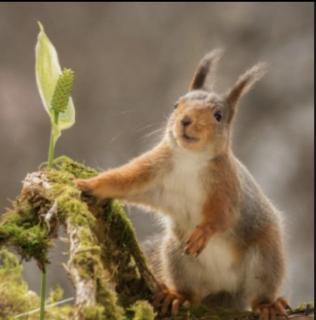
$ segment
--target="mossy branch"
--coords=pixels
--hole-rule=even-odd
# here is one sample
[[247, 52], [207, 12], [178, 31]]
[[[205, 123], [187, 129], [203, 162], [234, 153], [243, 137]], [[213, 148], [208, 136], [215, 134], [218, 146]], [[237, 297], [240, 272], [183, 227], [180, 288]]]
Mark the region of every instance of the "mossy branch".
[[[46, 315], [47, 319], [61, 319], [91, 319], [125, 320], [129, 319], [140, 320], [153, 320], [156, 316], [149, 302], [158, 285], [157, 281], [148, 267], [144, 256], [137, 242], [134, 229], [122, 205], [117, 201], [102, 201], [92, 198], [83, 199], [73, 183], [74, 178], [87, 178], [96, 175], [97, 171], [65, 157], [60, 157], [54, 161], [52, 169], [43, 164], [40, 171], [29, 174], [25, 179], [21, 193], [6, 213], [1, 216], [0, 225], [0, 246], [14, 247], [23, 259], [35, 259], [41, 269], [48, 262], [47, 255], [53, 239], [57, 237], [59, 228], [64, 226], [69, 239], [69, 259], [65, 267], [74, 285], [76, 294], [74, 306], [55, 307], [48, 310]], [[29, 293], [26, 285], [21, 278], [21, 266], [10, 253], [6, 253], [8, 258], [1, 258], [0, 250], [0, 281], [8, 281], [1, 279], [1, 272], [8, 272], [8, 260], [13, 265], [12, 274], [18, 281], [15, 286], [24, 298], [19, 299], [21, 307], [15, 306], [15, 301], [6, 286], [0, 285], [0, 304], [4, 302], [0, 315], [5, 319], [10, 319], [19, 312], [24, 312], [38, 307], [38, 297], [33, 293]], [[208, 309], [205, 305], [187, 310], [182, 310], [175, 319], [225, 319], [247, 320], [257, 319], [254, 314], [246, 311], [238, 312], [232, 310]], [[305, 308], [292, 312], [304, 316]], [[33, 297], [30, 303], [25, 302], [29, 296]], [[313, 314], [313, 308], [307, 308], [308, 313]], [[312, 319], [312, 316], [306, 315], [306, 319]]]

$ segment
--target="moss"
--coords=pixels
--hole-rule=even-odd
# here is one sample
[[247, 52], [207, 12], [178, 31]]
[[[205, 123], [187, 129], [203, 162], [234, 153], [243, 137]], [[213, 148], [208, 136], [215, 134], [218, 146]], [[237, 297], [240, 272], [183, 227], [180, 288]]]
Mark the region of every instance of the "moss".
[[[110, 290], [106, 279], [108, 274], [105, 270], [101, 260], [101, 246], [95, 235], [96, 225], [96, 218], [89, 209], [86, 203], [81, 200], [79, 191], [74, 187], [73, 180], [76, 177], [89, 177], [98, 173], [94, 170], [86, 167], [73, 161], [66, 157], [62, 157], [55, 160], [54, 165], [55, 169], [46, 171], [48, 179], [52, 184], [50, 191], [50, 197], [54, 199], [57, 203], [58, 211], [62, 214], [61, 218], [64, 223], [76, 226], [77, 231], [77, 236], [80, 240], [80, 244], [71, 262], [80, 273], [81, 277], [85, 279], [93, 279], [97, 287], [97, 300], [98, 304], [95, 306], [86, 306], [80, 309], [80, 314], [86, 319], [122, 319], [123, 311], [117, 304], [117, 299], [115, 293]], [[61, 170], [63, 171], [56, 171], [56, 169]]]
[[[53, 170], [43, 166], [43, 172], [52, 187], [48, 189], [34, 187], [23, 191], [21, 196], [16, 202], [13, 209], [8, 212], [1, 218], [0, 229], [0, 244], [13, 245], [24, 258], [35, 258], [39, 263], [43, 264], [47, 262], [46, 256], [50, 241], [50, 234], [48, 229], [42, 221], [49, 209], [55, 204], [57, 209], [56, 228], [61, 224], [68, 224], [76, 227], [77, 236], [80, 241], [79, 245], [71, 262], [80, 273], [83, 278], [92, 279], [97, 283], [97, 299], [101, 301], [97, 306], [84, 309], [87, 314], [87, 319], [99, 319], [119, 319], [123, 313], [122, 309], [117, 305], [115, 293], [110, 290], [106, 280], [107, 274], [101, 261], [101, 248], [94, 234], [96, 226], [96, 219], [85, 204], [80, 198], [80, 192], [74, 186], [73, 181], [74, 177], [88, 177], [96, 174], [95, 170], [87, 168], [65, 157], [61, 157], [55, 161]], [[58, 293], [54, 291], [55, 298], [50, 299], [58, 299]], [[63, 307], [69, 314], [71, 308]]]
[[[103, 320], [108, 318], [104, 318], [104, 312], [105, 308], [103, 306], [97, 305], [86, 306], [81, 309], [80, 312], [81, 317], [86, 320]], [[110, 319], [112, 320], [112, 318]]]
[[32, 309], [32, 307], [38, 304], [38, 297], [33, 293], [29, 291], [26, 284], [22, 279], [22, 267], [19, 262], [16, 256], [5, 249], [0, 249], [0, 319], [7, 319], [8, 315], [16, 314]]
[[50, 243], [47, 230], [40, 225], [39, 219], [34, 210], [30, 209], [29, 203], [20, 203], [18, 208], [9, 211], [1, 217], [0, 228], [0, 245], [6, 244], [14, 247], [23, 258], [27, 260], [34, 258], [42, 265], [48, 262], [47, 254]]
[[[15, 319], [16, 315], [31, 311], [39, 307], [39, 298], [35, 292], [29, 290], [27, 283], [23, 280], [22, 276], [23, 268], [16, 255], [15, 255], [6, 249], [2, 248], [0, 251], [0, 319], [4, 319], [8, 320]], [[69, 320], [73, 310], [72, 306], [68, 305], [64, 305], [62, 306], [49, 308], [46, 312], [46, 320]], [[57, 288], [49, 293], [49, 303], [56, 302], [62, 298], [62, 289]], [[27, 320], [38, 320], [38, 313], [33, 313], [27, 316]]]
[[103, 253], [104, 264], [110, 267], [119, 297], [120, 303], [126, 307], [141, 299], [148, 299], [151, 293], [142, 276], [142, 272], [147, 268], [146, 262], [137, 242], [135, 231], [123, 207], [117, 200], [108, 202], [105, 208], [101, 212], [100, 218], [105, 222], [101, 225], [105, 228], [102, 232], [103, 236], [101, 238]]
[[154, 320], [156, 315], [156, 314], [153, 309], [153, 308], [147, 301], [141, 300], [139, 301], [138, 301], [130, 308], [130, 312], [131, 310], [133, 314], [132, 319], [135, 320]]
[[98, 174], [98, 171], [75, 161], [66, 156], [61, 156], [54, 160], [53, 164], [56, 169], [60, 171], [65, 172], [72, 174], [75, 178], [89, 178], [94, 176]]
[[49, 296], [47, 300], [47, 303], [54, 303], [63, 299], [64, 295], [63, 289], [58, 285], [50, 291]]
[[96, 222], [95, 218], [89, 211], [86, 204], [80, 201], [79, 195], [75, 195], [71, 192], [70, 187], [65, 187], [63, 193], [59, 196], [55, 197], [59, 211], [62, 213], [62, 220], [64, 221], [66, 217], [70, 219], [71, 223], [80, 226], [85, 226], [94, 227]]
[[112, 291], [108, 289], [108, 283], [104, 276], [102, 277], [97, 280], [97, 302], [101, 305], [106, 306], [106, 307], [103, 311], [103, 319], [115, 320], [119, 320], [123, 319], [124, 311], [122, 307], [118, 305], [117, 297], [115, 293]]
[[307, 315], [314, 314], [314, 301], [309, 301], [311, 302], [306, 302], [301, 304], [292, 310], [292, 314], [296, 314], [298, 313]]
[[[73, 185], [72, 179], [77, 178], [84, 178], [95, 176], [98, 172], [66, 157], [60, 157], [54, 161], [54, 168], [59, 170], [57, 174], [55, 170], [50, 170], [47, 174], [50, 181], [54, 181], [55, 185], [52, 189], [53, 196], [58, 202], [58, 207], [64, 214], [66, 213], [72, 224], [83, 226], [80, 237], [86, 249], [86, 253], [78, 255], [78, 264], [82, 265], [85, 260], [93, 259], [88, 252], [89, 250], [99, 250], [95, 245], [93, 249], [90, 244], [91, 240], [89, 234], [85, 230], [94, 230], [95, 226], [99, 230], [98, 235], [98, 241], [101, 245], [102, 257], [103, 266], [108, 270], [112, 281], [117, 284], [115, 288], [119, 295], [119, 302], [125, 306], [130, 305], [140, 298], [148, 298], [150, 292], [147, 289], [139, 271], [139, 267], [146, 266], [145, 260], [136, 240], [135, 231], [128, 217], [121, 204], [117, 201], [109, 201], [106, 206], [94, 199], [89, 208], [81, 201], [79, 191]], [[95, 217], [98, 219], [102, 218], [103, 223], [96, 225]], [[63, 184], [55, 182], [62, 181], [66, 183], [67, 187]], [[94, 215], [90, 215], [92, 211]]]
[[71, 184], [73, 180], [74, 176], [70, 173], [63, 171], [59, 171], [54, 169], [50, 169], [46, 168], [46, 169], [42, 171], [49, 177], [50, 183], [51, 181], [54, 185], [56, 182], [57, 186], [61, 184], [63, 185], [67, 184]]
[[[73, 306], [68, 304], [66, 305], [50, 308], [46, 311], [46, 313], [45, 320], [68, 320], [73, 318], [74, 310]], [[31, 317], [33, 318], [28, 318], [28, 320], [38, 320], [39, 318], [38, 313]]]
[[126, 307], [133, 303], [139, 298], [143, 298], [143, 294], [147, 292], [145, 286], [143, 279], [142, 279], [128, 244], [129, 244], [128, 240], [132, 237], [134, 231], [129, 223], [124, 223], [125, 218], [127, 222], [127, 218], [123, 216], [121, 206], [115, 201], [110, 201], [104, 206], [93, 205], [95, 215], [104, 223], [98, 224], [96, 234], [101, 244], [102, 254], [102, 260], [103, 264], [110, 274], [113, 283], [115, 283], [115, 289], [118, 294], [120, 304]]

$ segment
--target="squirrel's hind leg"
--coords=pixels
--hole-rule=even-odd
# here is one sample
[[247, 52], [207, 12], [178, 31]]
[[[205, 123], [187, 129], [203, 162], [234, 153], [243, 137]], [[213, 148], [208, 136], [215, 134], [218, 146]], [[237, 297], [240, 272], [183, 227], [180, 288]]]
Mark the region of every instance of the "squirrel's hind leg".
[[286, 309], [289, 308], [287, 301], [283, 298], [278, 297], [278, 293], [281, 287], [285, 272], [285, 262], [280, 233], [280, 231], [276, 224], [269, 224], [262, 231], [262, 237], [258, 238], [254, 245], [249, 249], [247, 258], [249, 262], [246, 272], [246, 276], [245, 287], [247, 295], [250, 299], [253, 310], [260, 314], [260, 320], [274, 320], [279, 315], [286, 316]]
[[152, 299], [152, 303], [161, 316], [176, 315], [181, 307], [186, 307], [190, 306], [191, 302], [188, 296], [180, 292], [176, 289], [172, 289], [168, 287], [169, 283], [170, 278], [166, 272], [166, 264], [165, 266], [163, 255], [166, 254], [166, 250], [170, 250], [170, 246], [166, 247], [166, 243], [163, 234], [159, 234], [142, 243], [141, 245], [145, 255], [154, 274], [160, 283], [160, 286], [158, 290], [154, 295]]

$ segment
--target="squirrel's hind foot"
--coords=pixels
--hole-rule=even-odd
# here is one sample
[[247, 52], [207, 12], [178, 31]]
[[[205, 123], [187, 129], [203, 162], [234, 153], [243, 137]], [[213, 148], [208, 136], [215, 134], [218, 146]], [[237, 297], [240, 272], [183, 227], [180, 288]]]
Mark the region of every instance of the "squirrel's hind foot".
[[260, 303], [255, 302], [253, 305], [253, 309], [255, 313], [259, 314], [259, 319], [262, 320], [276, 320], [281, 316], [287, 319], [287, 313], [286, 309], [290, 309], [288, 303], [284, 298], [280, 297], [273, 302], [271, 303], [264, 303], [260, 302]]
[[189, 300], [175, 290], [170, 289], [162, 283], [160, 290], [154, 295], [152, 304], [161, 316], [166, 316], [171, 314], [173, 316], [177, 315], [181, 306], [187, 308], [191, 305], [190, 304]]

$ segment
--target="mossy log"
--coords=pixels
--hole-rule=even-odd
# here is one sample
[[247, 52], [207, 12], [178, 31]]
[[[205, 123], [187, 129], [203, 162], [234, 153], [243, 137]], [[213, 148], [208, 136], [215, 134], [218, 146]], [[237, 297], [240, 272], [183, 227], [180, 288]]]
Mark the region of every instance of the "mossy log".
[[[49, 169], [46, 165], [42, 165], [39, 171], [28, 174], [23, 183], [22, 191], [10, 208], [0, 218], [0, 247], [12, 247], [24, 260], [35, 259], [40, 269], [44, 269], [49, 262], [47, 257], [49, 249], [60, 228], [64, 227], [69, 239], [69, 258], [65, 268], [69, 275], [75, 288], [75, 304], [50, 308], [46, 312], [46, 319], [67, 319], [84, 320], [95, 319], [118, 320], [122, 319], [149, 320], [160, 317], [155, 314], [150, 302], [152, 295], [157, 290], [158, 282], [148, 267], [144, 256], [137, 242], [134, 229], [121, 203], [115, 200], [103, 201], [92, 198], [83, 199], [73, 183], [74, 178], [85, 178], [95, 176], [97, 171], [65, 157], [60, 157], [54, 161], [53, 169]], [[21, 279], [21, 265], [11, 253], [3, 249], [0, 252], [0, 319], [15, 319], [18, 314], [29, 311], [38, 307], [39, 299], [35, 293], [28, 290], [26, 283]], [[221, 309], [208, 309], [205, 305], [181, 311], [175, 319], [236, 319], [245, 320], [258, 319], [252, 312]], [[288, 313], [290, 318], [301, 319], [313, 319], [313, 305], [304, 305]], [[52, 291], [48, 302], [57, 301], [56, 294]], [[31, 314], [26, 319], [37, 319], [39, 315]]]

